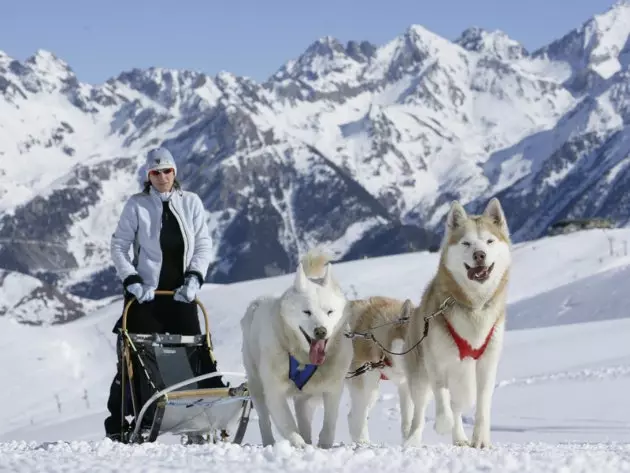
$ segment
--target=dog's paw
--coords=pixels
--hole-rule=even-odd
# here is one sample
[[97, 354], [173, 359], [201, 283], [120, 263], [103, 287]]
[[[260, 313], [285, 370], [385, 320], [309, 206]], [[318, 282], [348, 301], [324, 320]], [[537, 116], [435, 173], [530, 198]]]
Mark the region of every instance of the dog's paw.
[[467, 447], [471, 446], [471, 444], [467, 438], [461, 438], [457, 439], [453, 439], [453, 445], [459, 447]]
[[439, 434], [444, 435], [452, 432], [454, 421], [452, 415], [446, 414], [447, 413], [442, 413], [436, 416], [434, 426], [434, 430]]
[[318, 448], [324, 449], [328, 449], [332, 448], [333, 444], [332, 442], [326, 441], [321, 441], [319, 442], [318, 443]]
[[471, 445], [474, 448], [491, 448], [490, 436], [489, 432], [484, 429], [474, 429]]
[[476, 438], [478, 439], [473, 438], [472, 442], [470, 444], [471, 447], [476, 448], [483, 449], [492, 447], [492, 445], [489, 439]]
[[411, 433], [403, 442], [403, 448], [418, 448], [422, 446], [422, 439], [421, 432], [417, 430], [416, 431]]
[[287, 439], [291, 445], [292, 446], [296, 448], [303, 448], [307, 445], [305, 441], [302, 436], [297, 433], [294, 433], [289, 435], [288, 439]]
[[318, 447], [320, 448], [327, 449], [332, 447], [334, 440], [334, 434], [332, 431], [331, 433], [329, 429], [323, 429], [319, 436], [318, 443]]
[[368, 437], [366, 437], [360, 436], [362, 437], [354, 438], [352, 439], [352, 443], [361, 446], [366, 446], [371, 445], [371, 443]]

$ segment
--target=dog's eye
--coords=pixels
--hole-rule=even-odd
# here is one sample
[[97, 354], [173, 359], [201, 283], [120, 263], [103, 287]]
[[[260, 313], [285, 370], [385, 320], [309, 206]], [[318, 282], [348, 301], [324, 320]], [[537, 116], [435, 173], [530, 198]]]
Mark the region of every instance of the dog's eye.
[[313, 313], [309, 310], [304, 310], [303, 313], [309, 316], [313, 315], [311, 314]]
[[333, 310], [328, 310], [327, 313], [328, 317], [329, 315], [330, 317], [333, 312]]
[[494, 241], [494, 239], [488, 239], [487, 242], [487, 244], [492, 244]]
[[472, 243], [465, 241], [461, 243], [466, 247], [470, 247], [472, 245], [470, 244]]

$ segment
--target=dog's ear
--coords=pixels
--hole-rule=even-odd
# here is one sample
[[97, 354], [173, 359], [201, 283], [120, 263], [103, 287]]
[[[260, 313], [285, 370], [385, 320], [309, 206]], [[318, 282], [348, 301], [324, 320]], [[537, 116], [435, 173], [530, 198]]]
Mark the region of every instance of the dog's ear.
[[494, 224], [501, 229], [507, 234], [509, 233], [507, 223], [502, 207], [498, 198], [493, 197], [488, 203], [483, 213], [483, 215], [491, 219]]
[[296, 272], [294, 282], [294, 287], [297, 291], [302, 292], [306, 291], [307, 286], [308, 282], [308, 278], [304, 271], [302, 263], [299, 263]]
[[330, 263], [327, 263], [324, 268], [323, 285], [326, 287], [330, 287], [332, 283], [332, 271]]
[[466, 220], [468, 216], [463, 206], [457, 201], [453, 201], [447, 217], [447, 226], [450, 230], [454, 230], [462, 226]]
[[411, 316], [414, 309], [413, 304], [410, 299], [406, 299], [401, 309], [400, 318], [403, 319], [409, 319]]

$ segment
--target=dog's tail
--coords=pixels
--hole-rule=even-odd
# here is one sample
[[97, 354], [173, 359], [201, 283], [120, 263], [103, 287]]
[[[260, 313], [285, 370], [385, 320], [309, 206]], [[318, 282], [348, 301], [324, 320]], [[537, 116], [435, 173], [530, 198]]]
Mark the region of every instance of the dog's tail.
[[301, 262], [305, 274], [310, 278], [321, 278], [324, 276], [326, 265], [333, 260], [333, 255], [328, 253], [321, 248], [317, 247], [310, 250], [302, 257]]

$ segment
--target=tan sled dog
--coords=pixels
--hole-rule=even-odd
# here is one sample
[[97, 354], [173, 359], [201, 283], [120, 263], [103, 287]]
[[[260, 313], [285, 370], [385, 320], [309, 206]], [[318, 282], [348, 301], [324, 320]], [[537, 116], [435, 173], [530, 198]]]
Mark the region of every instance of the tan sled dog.
[[[350, 368], [350, 376], [348, 380], [351, 408], [348, 415], [349, 431], [352, 441], [359, 443], [369, 443], [368, 415], [377, 400], [380, 379], [390, 380], [397, 385], [401, 412], [401, 427], [403, 439], [407, 437], [411, 423], [412, 406], [404, 371], [402, 357], [387, 352], [400, 353], [404, 342], [407, 323], [399, 323], [402, 318], [408, 318], [413, 308], [410, 300], [404, 301], [386, 297], [376, 296], [369, 298], [349, 301], [347, 307], [350, 312], [349, 321], [354, 332], [360, 334], [371, 333], [377, 341], [359, 337], [353, 339], [353, 358]], [[362, 373], [362, 368], [369, 368]]]
[[476, 399], [475, 419], [471, 446], [480, 448], [490, 446], [490, 413], [497, 368], [503, 342], [508, 276], [511, 263], [511, 244], [508, 227], [499, 199], [493, 198], [487, 205], [482, 215], [468, 215], [460, 203], [453, 202], [447, 217], [444, 237], [437, 272], [424, 291], [420, 305], [412, 315], [407, 334], [406, 346], [413, 346], [422, 336], [426, 317], [431, 317], [445, 302], [446, 310], [430, 320], [428, 336], [419, 346], [404, 356], [408, 381], [414, 408], [412, 424], [405, 446], [417, 446], [421, 442], [426, 406], [432, 390], [435, 397], [436, 411], [435, 430], [442, 435], [451, 432], [453, 443], [457, 445], [470, 445], [462, 421], [462, 411], [471, 408]]

